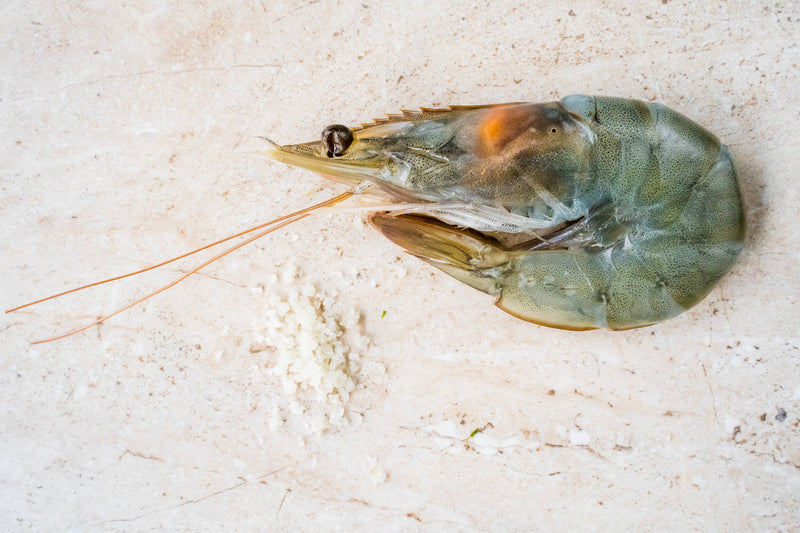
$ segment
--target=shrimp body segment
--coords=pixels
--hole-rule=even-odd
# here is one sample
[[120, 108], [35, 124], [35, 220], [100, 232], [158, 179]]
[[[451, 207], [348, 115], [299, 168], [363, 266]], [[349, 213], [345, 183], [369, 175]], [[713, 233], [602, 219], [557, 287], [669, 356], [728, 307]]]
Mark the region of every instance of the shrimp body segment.
[[350, 131], [342, 125], [326, 128], [320, 141], [276, 147], [268, 152], [271, 157], [355, 185], [368, 198], [379, 201], [369, 221], [393, 242], [457, 279], [495, 297], [498, 307], [526, 321], [566, 329], [626, 329], [650, 325], [675, 316], [701, 301], [733, 265], [742, 248], [745, 232], [743, 205], [733, 163], [726, 147], [711, 133], [680, 114], [660, 104], [610, 97], [571, 95], [558, 102], [538, 104], [520, 103], [405, 112]]

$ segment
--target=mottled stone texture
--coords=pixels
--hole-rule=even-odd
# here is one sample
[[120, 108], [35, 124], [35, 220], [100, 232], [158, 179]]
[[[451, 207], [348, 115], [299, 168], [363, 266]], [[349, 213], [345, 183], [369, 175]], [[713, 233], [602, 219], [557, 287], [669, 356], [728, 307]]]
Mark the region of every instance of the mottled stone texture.
[[[406, 108], [522, 101], [552, 101], [574, 93], [610, 95], [660, 102], [700, 123], [731, 148], [745, 199], [749, 233], [739, 262], [703, 302], [677, 318], [638, 331], [574, 333], [530, 325], [501, 312], [488, 298], [409, 256], [362, 222], [363, 213], [324, 213], [273, 234], [143, 305], [82, 334], [51, 344], [29, 346], [27, 342], [74, 328], [180, 275], [202, 258], [0, 317], [0, 530], [168, 530], [207, 529], [309, 531], [431, 530], [490, 531], [797, 530], [800, 526], [800, 339], [798, 333], [798, 173], [800, 94], [797, 89], [800, 8], [789, 2], [465, 2], [75, 2], [5, 1], [0, 9], [0, 280], [2, 308], [147, 265], [342, 192], [342, 186], [265, 159], [263, 134], [281, 143], [317, 138], [325, 124], [353, 124]], [[350, 374], [357, 383], [342, 412], [314, 391], [285, 392], [275, 371], [275, 352], [252, 330], [271, 294], [293, 294], [306, 283], [317, 286], [316, 295], [361, 313], [360, 331], [372, 344], [350, 351]]]

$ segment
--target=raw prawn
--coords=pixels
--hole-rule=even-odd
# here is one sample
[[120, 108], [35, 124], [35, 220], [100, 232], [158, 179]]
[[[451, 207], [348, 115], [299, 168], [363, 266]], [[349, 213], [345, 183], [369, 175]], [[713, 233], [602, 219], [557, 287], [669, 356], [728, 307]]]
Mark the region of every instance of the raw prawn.
[[[174, 282], [93, 323], [46, 342], [84, 330], [176, 284], [208, 264], [270, 232], [356, 195], [368, 199], [369, 222], [394, 243], [462, 282], [493, 296], [497, 306], [515, 316], [538, 324], [572, 330], [603, 328], [619, 330], [649, 325], [674, 317], [702, 300], [733, 265], [742, 248], [745, 232], [742, 198], [730, 154], [714, 135], [680, 114], [660, 104], [620, 98], [575, 95], [547, 104], [519, 103], [404, 112], [355, 129], [336, 124], [325, 128], [319, 141], [283, 146], [275, 144], [265, 153], [276, 160], [309, 169], [352, 186], [350, 192], [203, 247], [198, 251], [260, 229], [259, 233], [204, 262]], [[8, 311], [14, 311], [64, 294], [149, 270], [194, 253], [190, 252], [154, 266], [58, 294]]]
[[555, 103], [536, 104], [524, 103], [404, 113], [354, 131], [339, 125], [325, 129], [321, 141], [275, 148], [271, 157], [353, 183], [368, 182], [394, 205], [369, 217], [372, 224], [393, 242], [459, 280], [496, 298], [496, 305], [515, 316], [542, 325], [575, 330], [602, 328], [621, 330], [649, 325], [675, 316], [701, 301], [734, 263], [741, 250], [745, 233], [742, 199], [730, 153], [712, 133], [664, 105], [620, 98], [574, 95]]

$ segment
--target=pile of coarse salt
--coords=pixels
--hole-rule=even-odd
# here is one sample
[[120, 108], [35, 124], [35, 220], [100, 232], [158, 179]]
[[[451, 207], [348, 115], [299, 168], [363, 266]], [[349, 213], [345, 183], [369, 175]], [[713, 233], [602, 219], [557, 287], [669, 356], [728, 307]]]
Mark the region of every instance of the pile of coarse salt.
[[337, 305], [333, 295], [322, 294], [313, 285], [303, 284], [298, 287], [296, 270], [290, 267], [283, 275], [285, 297], [277, 295], [274, 290], [267, 289], [265, 311], [254, 319], [255, 343], [270, 348], [271, 373], [279, 378], [285, 392], [294, 395], [310, 390], [316, 391], [317, 402], [326, 405], [324, 419], [316, 417], [312, 424], [317, 431], [324, 430], [328, 424], [339, 425], [344, 417], [344, 406], [355, 387], [355, 365], [360, 351], [366, 348], [369, 340], [357, 331], [360, 317], [356, 311]]

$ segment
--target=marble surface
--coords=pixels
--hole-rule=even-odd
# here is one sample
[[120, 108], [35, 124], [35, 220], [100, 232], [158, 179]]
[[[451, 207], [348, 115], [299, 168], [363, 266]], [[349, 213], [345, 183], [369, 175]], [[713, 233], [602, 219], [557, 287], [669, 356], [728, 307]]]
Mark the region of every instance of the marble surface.
[[[788, 531], [800, 529], [800, 363], [797, 155], [800, 151], [798, 69], [799, 6], [792, 2], [541, 2], [326, 2], [8, 2], [0, 6], [3, 59], [0, 67], [0, 304], [5, 308], [159, 261], [239, 230], [343, 192], [341, 186], [263, 158], [261, 134], [288, 143], [315, 139], [328, 123], [357, 124], [402, 108], [557, 99], [576, 92], [660, 101], [706, 125], [731, 147], [746, 198], [749, 233], [740, 262], [704, 302], [676, 319], [636, 331], [571, 333], [522, 323], [492, 306], [490, 299], [403, 253], [351, 212], [314, 216], [257, 242], [143, 305], [76, 336], [40, 346], [27, 343], [77, 327], [184, 272], [200, 258], [0, 317], [0, 530], [261, 530], [418, 531], [625, 530]], [[274, 292], [290, 292], [310, 284], [331, 303], [361, 314], [360, 331], [370, 344], [350, 352], [350, 371], [356, 387], [340, 406], [313, 391], [287, 392], [274, 370], [273, 352], [255, 342], [254, 326]], [[323, 419], [343, 415], [326, 430]], [[301, 281], [284, 281], [292, 268]]]

